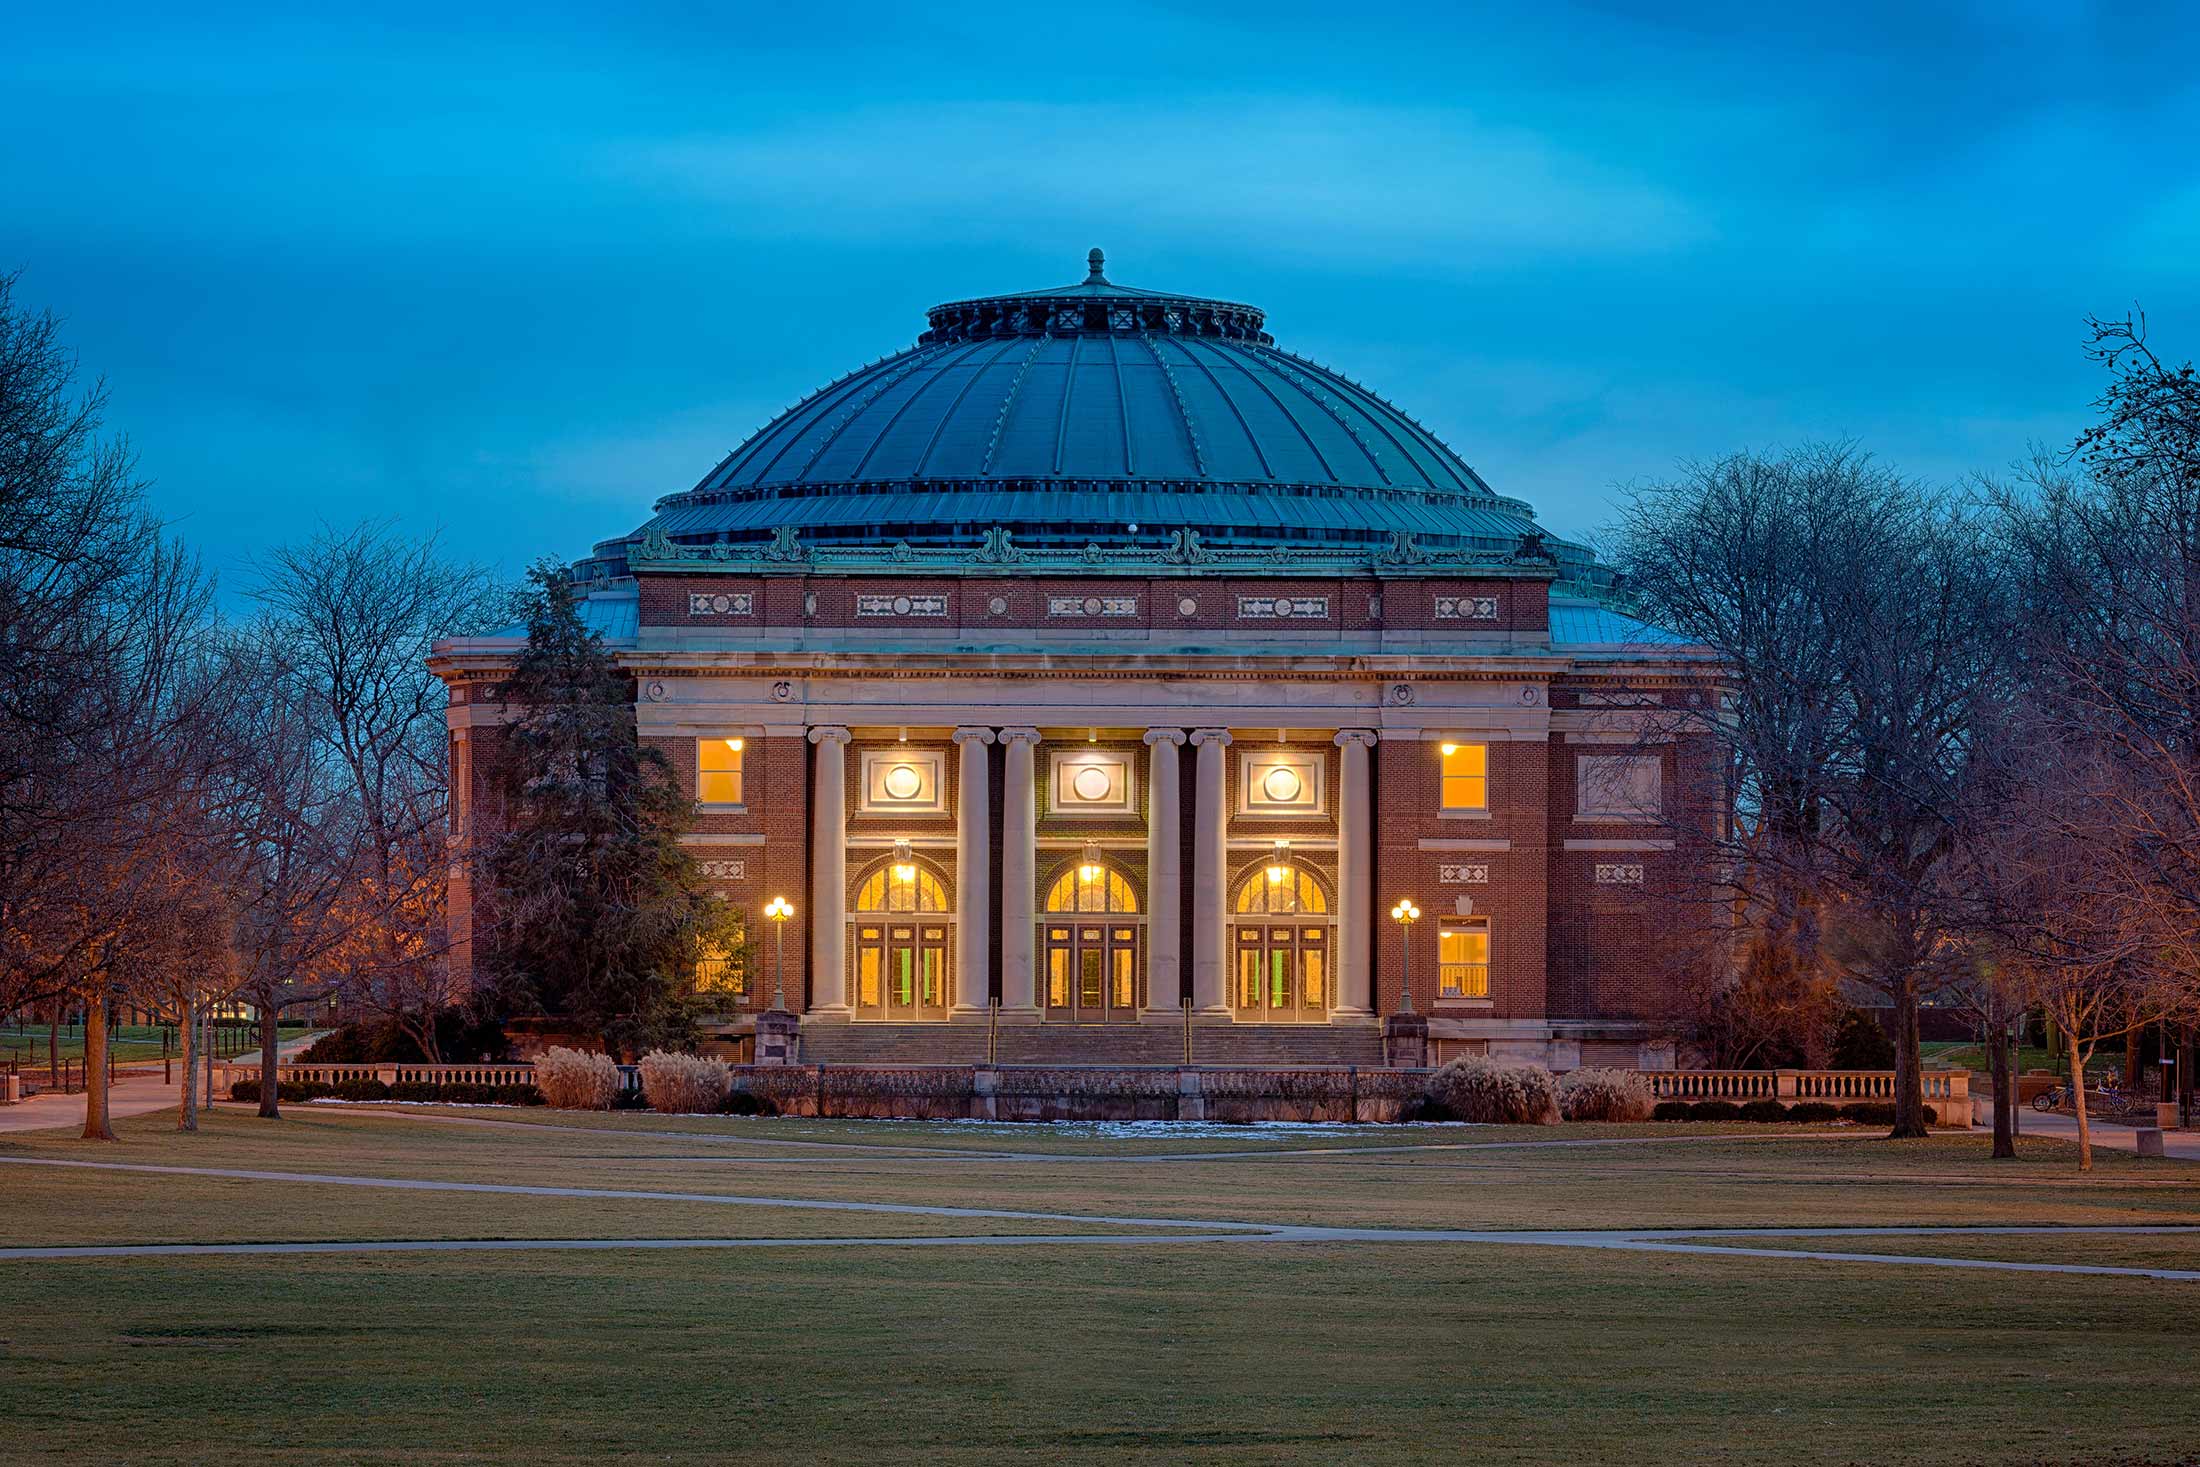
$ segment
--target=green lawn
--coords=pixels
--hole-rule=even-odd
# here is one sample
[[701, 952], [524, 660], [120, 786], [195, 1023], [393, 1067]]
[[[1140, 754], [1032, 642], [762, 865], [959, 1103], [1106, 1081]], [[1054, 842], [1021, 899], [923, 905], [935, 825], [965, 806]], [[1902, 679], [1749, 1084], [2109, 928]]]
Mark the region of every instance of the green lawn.
[[[0, 1066], [11, 1060], [26, 1068], [45, 1069], [49, 1059], [49, 1031], [44, 1025], [21, 1027], [0, 1026]], [[112, 1037], [111, 1047], [116, 1064], [129, 1064], [162, 1059], [162, 1026], [118, 1026]], [[64, 1030], [57, 1038], [58, 1055], [65, 1060], [83, 1061], [86, 1042], [81, 1027]], [[170, 1029], [170, 1054], [180, 1060], [180, 1040]]]
[[[2187, 1327], [2200, 1285], [1789, 1260], [1381, 1241], [1371, 1242], [986, 1246], [0, 1260], [0, 1403], [13, 1462], [413, 1463], [418, 1462], [1396, 1462], [2021, 1463], [2175, 1460], [2200, 1433]], [[482, 1112], [508, 1124], [448, 1125], [341, 1107], [295, 1107], [277, 1124], [225, 1107], [193, 1138], [162, 1117], [123, 1122], [114, 1147], [45, 1136], [0, 1138], [0, 1156], [1192, 1219], [1487, 1228], [1952, 1222], [2200, 1222], [2200, 1167], [2108, 1155], [2087, 1179], [2061, 1143], [2030, 1137], [2018, 1162], [1989, 1163], [1985, 1137], [1750, 1140], [1751, 1127], [1374, 1129], [1251, 1142], [1241, 1136], [1115, 1140], [1085, 1130]], [[1099, 1231], [1087, 1224], [630, 1199], [552, 1199], [0, 1165], [0, 1242], [638, 1236], [786, 1238]], [[2120, 1263], [2200, 1258], [2196, 1238], [1793, 1241], [1787, 1246]], [[1624, 1144], [1519, 1146], [1559, 1138]]]

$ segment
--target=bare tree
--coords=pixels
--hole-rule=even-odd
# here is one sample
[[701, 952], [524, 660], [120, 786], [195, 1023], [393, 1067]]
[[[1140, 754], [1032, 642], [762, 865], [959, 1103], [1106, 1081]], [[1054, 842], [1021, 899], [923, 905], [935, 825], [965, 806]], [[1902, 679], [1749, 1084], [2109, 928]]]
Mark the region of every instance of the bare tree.
[[445, 874], [451, 860], [445, 687], [426, 667], [434, 639], [481, 626], [509, 608], [510, 599], [486, 570], [445, 560], [433, 538], [408, 541], [380, 525], [364, 523], [343, 532], [324, 530], [307, 541], [278, 548], [261, 564], [255, 593], [296, 699], [312, 710], [311, 726], [358, 827], [355, 882], [341, 904], [351, 934], [334, 959], [345, 995], [358, 1007], [390, 1019], [435, 1062], [437, 1018], [454, 1000], [449, 981]]
[[1944, 954], [1960, 902], [1949, 860], [1971, 770], [1970, 733], [1979, 709], [2002, 694], [1998, 562], [1960, 508], [1840, 444], [1775, 456], [1746, 454], [1688, 467], [1675, 482], [1637, 487], [1614, 534], [1613, 556], [1646, 618], [1716, 652], [1732, 686], [1719, 706], [1669, 706], [1643, 724], [1657, 739], [1709, 735], [1723, 752], [1731, 820], [1685, 811], [1673, 834], [1724, 877], [1716, 905], [1696, 896], [1692, 920], [1737, 933], [1736, 985], [1758, 978], [1789, 988], [1813, 974], [1880, 994], [1895, 1015], [1897, 1085], [1895, 1136], [1925, 1135], [1916, 1014], [1922, 998], [1947, 977]]

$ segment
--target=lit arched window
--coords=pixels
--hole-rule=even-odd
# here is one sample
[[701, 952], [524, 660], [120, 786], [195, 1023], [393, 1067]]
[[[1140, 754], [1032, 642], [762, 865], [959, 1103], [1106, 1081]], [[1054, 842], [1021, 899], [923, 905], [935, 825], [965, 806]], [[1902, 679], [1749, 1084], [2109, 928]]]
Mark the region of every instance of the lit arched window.
[[1134, 913], [1138, 911], [1137, 898], [1130, 884], [1120, 873], [1104, 865], [1081, 863], [1070, 868], [1049, 888], [1044, 906], [1046, 913]]
[[1327, 913], [1326, 897], [1321, 885], [1310, 871], [1294, 862], [1272, 862], [1254, 868], [1237, 889], [1234, 912], [1244, 915], [1318, 915]]
[[888, 863], [872, 873], [860, 886], [854, 906], [854, 911], [866, 913], [946, 912], [948, 908], [943, 886], [937, 876], [924, 867], [907, 863]]

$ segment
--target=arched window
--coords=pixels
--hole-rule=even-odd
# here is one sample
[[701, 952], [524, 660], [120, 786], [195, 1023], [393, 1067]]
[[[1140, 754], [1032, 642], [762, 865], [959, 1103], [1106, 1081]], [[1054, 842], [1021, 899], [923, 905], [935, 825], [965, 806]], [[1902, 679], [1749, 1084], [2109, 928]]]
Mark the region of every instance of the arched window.
[[1128, 880], [1110, 866], [1082, 862], [1069, 868], [1048, 890], [1043, 910], [1048, 913], [1134, 913], [1138, 911], [1137, 897]]
[[948, 907], [943, 885], [937, 876], [927, 868], [911, 863], [889, 862], [870, 874], [859, 887], [853, 910], [864, 913], [945, 912]]
[[1243, 881], [1237, 891], [1233, 910], [1240, 916], [1265, 916], [1323, 915], [1327, 913], [1326, 893], [1311, 871], [1295, 862], [1283, 861], [1256, 866]]

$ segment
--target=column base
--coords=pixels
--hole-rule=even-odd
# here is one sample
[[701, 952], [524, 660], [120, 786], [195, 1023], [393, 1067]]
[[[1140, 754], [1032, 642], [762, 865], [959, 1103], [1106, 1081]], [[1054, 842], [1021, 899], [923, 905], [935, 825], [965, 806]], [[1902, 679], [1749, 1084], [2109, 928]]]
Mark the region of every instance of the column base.
[[845, 1005], [823, 1005], [813, 1007], [799, 1016], [804, 1024], [847, 1024], [853, 1021], [853, 1009]]
[[982, 1024], [988, 1020], [991, 1008], [984, 1006], [967, 1006], [958, 1004], [950, 1008], [947, 1021], [954, 1024]]
[[1181, 1025], [1184, 1021], [1184, 1010], [1180, 1008], [1149, 1008], [1139, 1011], [1138, 1022], [1143, 1025]]
[[1043, 1019], [1043, 1013], [1038, 1007], [1034, 1006], [1028, 1008], [1003, 1006], [999, 1011], [999, 1022], [1005, 1025], [1025, 1026], [1039, 1024]]
[[1328, 1022], [1333, 1024], [1356, 1025], [1365, 1025], [1374, 1023], [1376, 1016], [1371, 1008], [1338, 1007], [1330, 1011]]

